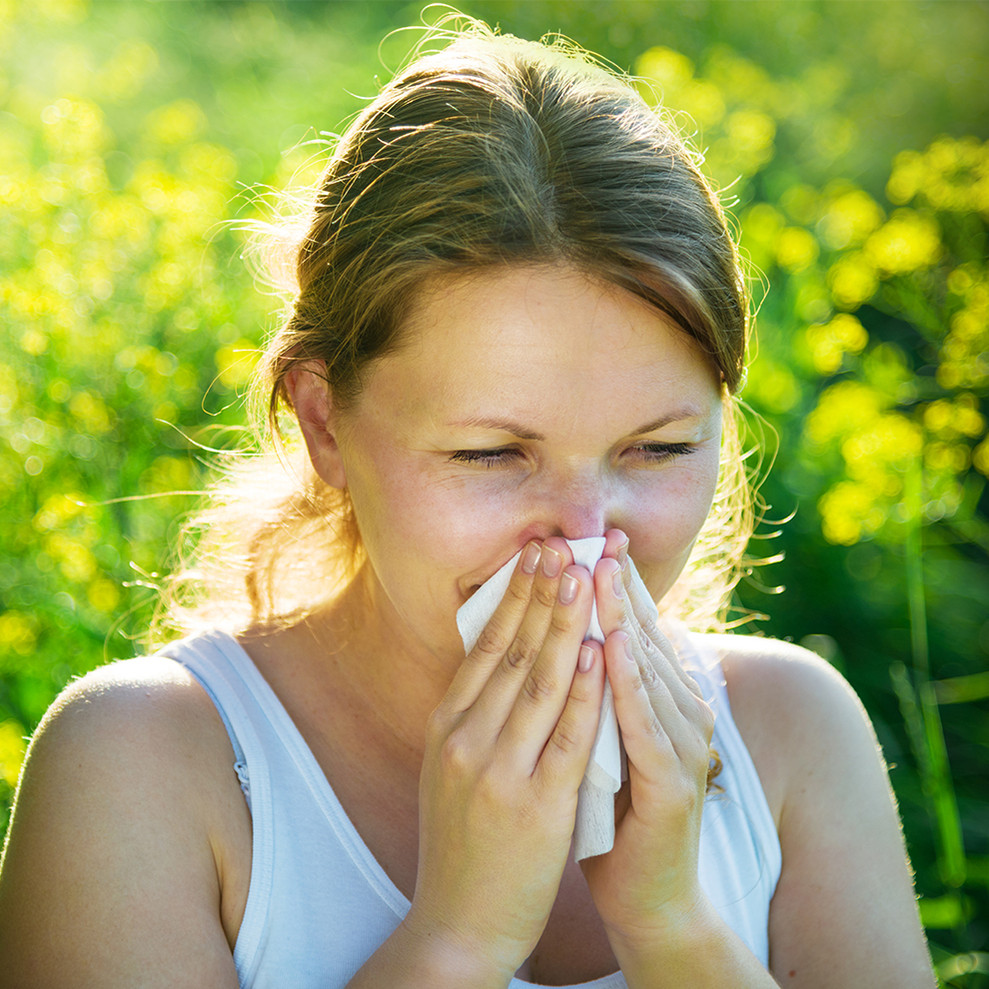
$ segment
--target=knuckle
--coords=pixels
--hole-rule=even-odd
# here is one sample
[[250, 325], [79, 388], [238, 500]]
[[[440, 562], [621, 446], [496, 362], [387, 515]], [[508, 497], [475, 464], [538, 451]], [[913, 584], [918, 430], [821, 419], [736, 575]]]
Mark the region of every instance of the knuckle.
[[649, 665], [654, 666], [661, 663], [668, 663], [669, 659], [655, 639], [647, 632], [643, 631], [640, 636], [640, 644], [643, 651], [647, 658]]
[[650, 616], [646, 616], [640, 623], [644, 635], [650, 639], [651, 643], [657, 643], [665, 639], [655, 619]]
[[658, 648], [655, 643], [654, 639], [649, 628], [636, 623], [635, 632], [639, 643], [642, 649], [650, 653], [655, 653]]
[[544, 607], [551, 608], [556, 604], [556, 594], [555, 587], [541, 583], [537, 583], [533, 589], [533, 596], [538, 603]]
[[514, 670], [527, 670], [532, 664], [536, 654], [534, 646], [525, 635], [519, 634], [506, 649], [504, 655], [504, 662], [507, 668]]
[[444, 706], [442, 704], [431, 712], [427, 719], [425, 730], [425, 735], [427, 746], [434, 746], [439, 743], [447, 735], [448, 721], [448, 716]]
[[566, 755], [572, 754], [580, 749], [582, 740], [574, 720], [565, 716], [561, 718], [551, 736], [550, 743], [554, 748]]
[[652, 663], [647, 660], [646, 662], [639, 664], [639, 675], [645, 689], [649, 690], [658, 686], [661, 682], [661, 678]]
[[513, 579], [509, 583], [503, 599], [519, 605], [524, 605], [528, 603], [530, 594], [528, 585], [526, 583]]
[[550, 620], [550, 630], [555, 633], [563, 634], [569, 631], [572, 626], [572, 610], [567, 610], [555, 609]]
[[554, 677], [543, 671], [535, 669], [530, 672], [524, 683], [523, 688], [527, 697], [534, 702], [538, 703], [546, 699], [552, 698], [557, 692], [557, 683]]
[[505, 803], [506, 799], [511, 796], [510, 791], [506, 790], [502, 776], [489, 769], [479, 774], [476, 783], [476, 789], [478, 797], [482, 804], [489, 807], [495, 807]]
[[495, 622], [489, 622], [481, 632], [474, 647], [474, 652], [493, 656], [500, 655], [503, 648], [501, 631]]
[[660, 720], [654, 716], [647, 721], [645, 727], [645, 731], [647, 738], [654, 741], [665, 740], [667, 737], [665, 730]]
[[630, 680], [630, 685], [631, 689], [634, 694], [647, 693], [647, 685], [642, 675], [641, 669], [632, 673]]
[[444, 772], [452, 775], [463, 776], [469, 774], [473, 760], [473, 748], [469, 743], [463, 732], [455, 730], [446, 737], [440, 749], [440, 762]]
[[430, 713], [426, 721], [424, 737], [425, 751], [435, 753], [441, 753], [452, 735], [456, 733], [463, 720], [462, 713], [454, 709], [444, 700], [439, 706]]

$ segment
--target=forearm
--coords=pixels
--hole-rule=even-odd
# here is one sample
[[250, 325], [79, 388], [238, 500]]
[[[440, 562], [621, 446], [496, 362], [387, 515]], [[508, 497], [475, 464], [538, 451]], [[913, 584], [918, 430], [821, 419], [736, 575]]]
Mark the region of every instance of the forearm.
[[612, 947], [630, 989], [663, 989], [686, 986], [696, 989], [723, 989], [724, 985], [737, 989], [778, 989], [778, 984], [744, 943], [720, 917], [711, 905], [706, 902], [674, 928], [652, 936], [645, 934], [635, 938], [612, 936]]
[[421, 989], [424, 985], [435, 989], [462, 989], [466, 985], [476, 989], [506, 989], [514, 973], [506, 973], [483, 960], [480, 954], [449, 942], [440, 936], [415, 932], [402, 923], [365, 964], [348, 984], [347, 989]]

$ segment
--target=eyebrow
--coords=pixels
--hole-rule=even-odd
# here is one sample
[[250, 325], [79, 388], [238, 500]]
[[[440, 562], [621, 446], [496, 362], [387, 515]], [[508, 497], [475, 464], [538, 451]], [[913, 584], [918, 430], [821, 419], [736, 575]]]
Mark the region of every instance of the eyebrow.
[[469, 418], [449, 424], [455, 427], [481, 428], [510, 433], [521, 439], [533, 441], [545, 441], [545, 436], [526, 427], [512, 420], [489, 417], [469, 417]]
[[672, 423], [689, 419], [701, 418], [702, 414], [700, 410], [691, 406], [687, 406], [673, 411], [654, 420], [644, 424], [631, 431], [628, 435], [637, 435], [650, 433], [660, 429]]
[[[449, 424], [454, 427], [481, 428], [510, 433], [518, 438], [536, 442], [545, 440], [545, 436], [513, 420], [493, 417], [475, 416]], [[630, 431], [628, 435], [642, 435], [656, 431], [674, 422], [701, 417], [701, 413], [698, 409], [688, 406], [665, 414]]]

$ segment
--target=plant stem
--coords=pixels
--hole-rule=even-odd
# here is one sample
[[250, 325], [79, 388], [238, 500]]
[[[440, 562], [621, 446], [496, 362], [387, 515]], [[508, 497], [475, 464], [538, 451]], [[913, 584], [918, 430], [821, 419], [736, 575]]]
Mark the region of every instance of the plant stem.
[[907, 471], [905, 482], [905, 495], [908, 519], [905, 546], [907, 587], [913, 676], [923, 727], [924, 757], [918, 759], [923, 777], [923, 786], [931, 801], [935, 818], [939, 852], [939, 870], [945, 884], [956, 889], [965, 882], [965, 855], [961, 823], [949, 765], [938, 703], [930, 672], [929, 645], [927, 631], [926, 597], [923, 573], [923, 467], [919, 456]]

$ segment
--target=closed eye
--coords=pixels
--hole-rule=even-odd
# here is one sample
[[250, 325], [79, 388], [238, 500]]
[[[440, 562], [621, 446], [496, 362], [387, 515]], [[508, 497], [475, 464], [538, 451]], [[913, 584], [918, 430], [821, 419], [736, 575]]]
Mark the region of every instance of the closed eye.
[[493, 467], [505, 464], [522, 456], [522, 451], [516, 447], [503, 447], [491, 449], [467, 449], [455, 451], [450, 454], [450, 460], [455, 462], [486, 467]]
[[658, 442], [639, 444], [631, 448], [629, 452], [640, 457], [648, 463], [663, 463], [681, 456], [689, 455], [695, 451], [695, 446], [685, 443], [665, 443]]

